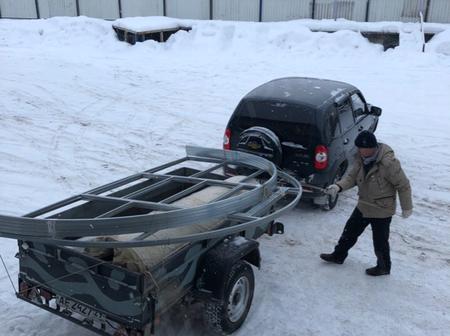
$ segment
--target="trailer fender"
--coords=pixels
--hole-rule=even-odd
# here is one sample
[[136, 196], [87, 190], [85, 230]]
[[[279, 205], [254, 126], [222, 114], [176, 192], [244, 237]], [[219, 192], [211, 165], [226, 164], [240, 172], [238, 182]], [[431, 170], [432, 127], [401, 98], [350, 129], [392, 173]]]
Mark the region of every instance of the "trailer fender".
[[233, 238], [225, 240], [215, 247], [208, 251], [204, 257], [199, 270], [199, 279], [197, 283], [198, 290], [203, 293], [208, 293], [210, 297], [221, 300], [224, 296], [225, 288], [225, 280], [233, 265], [242, 260], [243, 260], [256, 267], [260, 268], [261, 264], [261, 260], [258, 241], [247, 239], [241, 236], [238, 236]]

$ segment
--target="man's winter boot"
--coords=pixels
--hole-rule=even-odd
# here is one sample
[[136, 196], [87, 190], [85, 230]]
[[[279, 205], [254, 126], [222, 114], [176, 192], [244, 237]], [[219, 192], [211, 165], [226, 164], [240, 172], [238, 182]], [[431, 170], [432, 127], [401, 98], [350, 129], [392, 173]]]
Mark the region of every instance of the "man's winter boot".
[[384, 268], [378, 267], [380, 266], [376, 266], [371, 268], [366, 269], [366, 274], [371, 276], [375, 276], [388, 275], [390, 274], [390, 270]]
[[339, 264], [343, 264], [345, 258], [340, 258], [338, 257], [333, 253], [329, 254], [320, 254], [320, 258], [327, 262]]

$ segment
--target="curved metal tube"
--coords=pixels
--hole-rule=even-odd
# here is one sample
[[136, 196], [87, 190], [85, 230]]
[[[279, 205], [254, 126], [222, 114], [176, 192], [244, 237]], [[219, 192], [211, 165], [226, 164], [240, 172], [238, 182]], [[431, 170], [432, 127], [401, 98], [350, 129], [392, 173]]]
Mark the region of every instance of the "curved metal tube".
[[[83, 247], [121, 248], [127, 248], [144, 247], [192, 242], [208, 239], [220, 238], [235, 234], [255, 227], [269, 223], [295, 207], [301, 198], [302, 190], [301, 184], [294, 178], [284, 172], [279, 172], [280, 176], [289, 183], [293, 185], [298, 192], [295, 198], [288, 204], [284, 207], [264, 217], [244, 223], [206, 232], [160, 240], [134, 240], [125, 242], [121, 241], [85, 241], [61, 239], [48, 239], [35, 237], [31, 240], [33, 241], [62, 246]], [[26, 236], [22, 237], [10, 237], [11, 238], [25, 240], [30, 238]]]
[[[192, 208], [188, 208], [152, 214], [109, 218], [81, 219], [42, 219], [23, 217], [6, 216], [0, 215], [0, 237], [35, 241], [39, 240], [62, 245], [70, 245], [76, 241], [63, 239], [69, 237], [82, 237], [112, 235], [147, 232], [155, 232], [159, 230], [189, 225], [214, 218], [224, 218], [231, 214], [242, 211], [256, 204], [273, 192], [277, 185], [278, 171], [273, 163], [260, 157], [246, 153], [196, 147], [187, 147], [187, 155], [224, 160], [229, 164], [242, 164], [263, 170], [271, 176], [266, 182], [245, 193], [216, 202]], [[287, 177], [293, 185], [301, 187], [295, 179]], [[258, 219], [257, 223], [262, 224], [262, 219]], [[129, 247], [137, 245], [130, 244]], [[150, 246], [150, 244], [139, 246]], [[133, 243], [142, 243], [138, 241]], [[93, 245], [91, 241], [89, 246]]]

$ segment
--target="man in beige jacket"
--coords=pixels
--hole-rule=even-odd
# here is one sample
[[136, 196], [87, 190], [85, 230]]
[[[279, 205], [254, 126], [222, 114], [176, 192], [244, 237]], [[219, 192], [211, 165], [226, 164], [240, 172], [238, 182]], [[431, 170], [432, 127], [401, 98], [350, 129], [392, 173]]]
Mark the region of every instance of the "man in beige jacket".
[[359, 198], [357, 206], [348, 220], [334, 252], [330, 254], [321, 254], [320, 257], [327, 262], [342, 264], [347, 256], [349, 251], [355, 244], [358, 238], [370, 223], [372, 229], [374, 249], [377, 259], [377, 265], [366, 270], [366, 274], [374, 276], [390, 274], [391, 264], [389, 242], [390, 223], [396, 211], [396, 197], [398, 193], [402, 210], [402, 217], [407, 218], [412, 214], [412, 204], [411, 189], [409, 181], [401, 167], [400, 162], [395, 158], [393, 150], [387, 145], [378, 143], [374, 134], [368, 131], [363, 131], [358, 136], [355, 141], [359, 154], [349, 172], [337, 183], [330, 186], [324, 191], [328, 194], [334, 196], [339, 192], [358, 186], [359, 192]]

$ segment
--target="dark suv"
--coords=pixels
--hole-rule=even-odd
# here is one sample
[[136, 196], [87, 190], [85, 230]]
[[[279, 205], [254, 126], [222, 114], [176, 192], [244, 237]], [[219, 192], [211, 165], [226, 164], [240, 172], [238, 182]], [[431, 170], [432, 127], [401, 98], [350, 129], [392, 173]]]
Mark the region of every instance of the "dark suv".
[[325, 209], [332, 209], [336, 204], [337, 200], [323, 194], [322, 189], [335, 182], [343, 175], [354, 159], [357, 149], [354, 144], [355, 137], [363, 130], [375, 131], [381, 112], [380, 108], [367, 104], [361, 92], [355, 87], [346, 83], [329, 80], [296, 77], [276, 79], [258, 87], [246, 95], [240, 102], [228, 123], [224, 137], [224, 149], [240, 150], [262, 156], [272, 161], [278, 166], [300, 180], [304, 186], [303, 198], [311, 199], [316, 204], [320, 205]]

